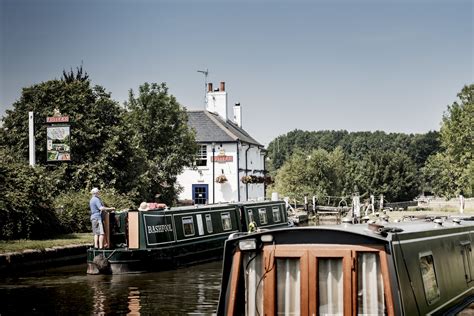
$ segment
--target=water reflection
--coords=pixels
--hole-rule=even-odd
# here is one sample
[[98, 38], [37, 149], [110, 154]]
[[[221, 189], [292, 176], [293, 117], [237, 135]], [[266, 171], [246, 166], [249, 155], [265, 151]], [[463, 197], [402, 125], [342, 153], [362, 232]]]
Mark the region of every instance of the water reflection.
[[75, 266], [52, 270], [47, 270], [21, 276], [10, 276], [0, 279], [0, 296], [5, 303], [0, 304], [0, 315], [19, 314], [49, 315], [54, 314], [70, 314], [103, 315], [118, 314], [123, 315], [174, 314], [204, 314], [209, 315], [215, 313], [220, 287], [221, 261], [176, 270], [153, 273], [105, 276], [101, 275], [85, 275], [85, 265]]

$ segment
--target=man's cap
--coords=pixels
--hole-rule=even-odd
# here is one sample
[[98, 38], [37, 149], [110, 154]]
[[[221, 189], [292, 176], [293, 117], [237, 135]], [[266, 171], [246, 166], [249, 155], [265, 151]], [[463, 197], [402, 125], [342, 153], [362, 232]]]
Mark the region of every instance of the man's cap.
[[91, 191], [91, 194], [95, 194], [99, 192], [99, 189], [95, 187], [95, 189], [94, 187]]

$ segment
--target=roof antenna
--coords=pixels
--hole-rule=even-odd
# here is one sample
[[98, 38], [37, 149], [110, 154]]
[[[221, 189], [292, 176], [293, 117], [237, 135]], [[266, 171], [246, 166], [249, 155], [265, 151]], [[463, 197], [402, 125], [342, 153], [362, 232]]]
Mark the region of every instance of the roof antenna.
[[205, 109], [207, 109], [207, 96], [206, 98], [207, 90], [207, 86], [208, 84], [207, 79], [209, 72], [207, 68], [205, 69], [207, 70], [197, 70], [197, 72], [204, 74], [205, 83], [205, 87], [204, 92], [205, 90], [204, 97], [204, 101]]

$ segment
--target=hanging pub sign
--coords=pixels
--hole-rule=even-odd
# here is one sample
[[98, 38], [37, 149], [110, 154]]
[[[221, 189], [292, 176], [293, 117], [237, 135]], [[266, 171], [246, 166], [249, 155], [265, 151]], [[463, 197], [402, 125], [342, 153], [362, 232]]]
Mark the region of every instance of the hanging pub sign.
[[233, 156], [230, 156], [226, 155], [225, 150], [222, 148], [221, 148], [218, 155], [217, 156], [211, 157], [211, 162], [220, 162], [218, 163], [232, 162], [233, 160]]
[[49, 123], [53, 123], [49, 126], [47, 126], [47, 161], [50, 162], [62, 161], [63, 162], [71, 160], [70, 151], [70, 126], [63, 124], [69, 122], [69, 116], [63, 116], [57, 115], [56, 114], [52, 117], [47, 117], [46, 122]]

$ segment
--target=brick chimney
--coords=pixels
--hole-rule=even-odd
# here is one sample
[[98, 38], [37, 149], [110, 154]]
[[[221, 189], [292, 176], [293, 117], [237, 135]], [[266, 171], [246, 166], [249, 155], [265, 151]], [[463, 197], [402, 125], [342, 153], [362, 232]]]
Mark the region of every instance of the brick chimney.
[[210, 112], [218, 114], [225, 122], [228, 116], [227, 113], [227, 93], [225, 90], [225, 82], [220, 82], [220, 87], [216, 91], [212, 91], [212, 87], [213, 87], [212, 83], [208, 83], [207, 101], [206, 110]]

